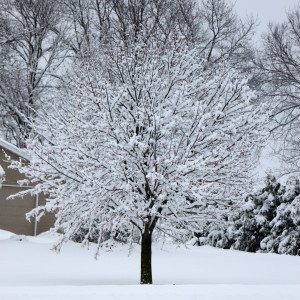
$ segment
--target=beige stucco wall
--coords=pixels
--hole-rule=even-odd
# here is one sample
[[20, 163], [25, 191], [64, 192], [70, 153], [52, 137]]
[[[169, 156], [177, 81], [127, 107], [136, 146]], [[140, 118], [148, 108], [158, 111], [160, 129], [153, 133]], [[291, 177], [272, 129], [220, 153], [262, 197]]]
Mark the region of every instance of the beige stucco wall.
[[[55, 221], [55, 217], [54, 214], [46, 213], [39, 221], [37, 224], [37, 234], [47, 231], [52, 227]], [[46, 201], [45, 202], [45, 198], [43, 195], [39, 195], [38, 200], [38, 204], [41, 205], [45, 205]]]
[[0, 229], [7, 230], [18, 234], [33, 235], [34, 233], [34, 222], [31, 223], [26, 220], [25, 214], [33, 208], [35, 207], [35, 198], [26, 196], [28, 197], [22, 199], [6, 200], [7, 197], [17, 192], [17, 189], [3, 186], [0, 190]]
[[[17, 234], [34, 235], [35, 224], [35, 220], [31, 218], [31, 222], [26, 220], [26, 213], [32, 210], [36, 205], [36, 196], [27, 195], [22, 198], [16, 198], [12, 200], [7, 200], [7, 197], [25, 189], [24, 187], [19, 187], [17, 181], [25, 178], [18, 171], [7, 168], [9, 164], [6, 160], [5, 153], [15, 160], [19, 160], [18, 156], [5, 149], [0, 147], [0, 164], [5, 172], [5, 180], [2, 187], [0, 190], [0, 229], [11, 231]], [[54, 220], [54, 216], [50, 214], [46, 214], [37, 224], [37, 234], [48, 230], [53, 224]], [[38, 202], [41, 205], [45, 204], [45, 198], [43, 195], [39, 195]], [[8, 185], [14, 185], [12, 186], [6, 186]]]

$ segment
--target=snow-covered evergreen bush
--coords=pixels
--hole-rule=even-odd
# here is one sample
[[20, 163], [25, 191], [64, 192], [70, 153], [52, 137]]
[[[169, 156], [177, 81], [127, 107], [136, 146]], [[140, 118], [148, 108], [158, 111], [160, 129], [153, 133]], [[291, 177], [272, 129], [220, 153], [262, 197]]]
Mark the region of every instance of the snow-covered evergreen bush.
[[265, 186], [256, 192], [247, 196], [239, 211], [233, 219], [218, 225], [214, 224], [208, 224], [201, 234], [201, 239], [199, 236], [200, 245], [207, 244], [215, 247], [224, 248], [233, 248], [239, 250], [251, 252], [272, 252], [281, 254], [300, 255], [300, 187], [299, 180], [293, 178], [289, 179], [286, 185], [279, 183], [274, 176], [267, 176]]
[[234, 235], [235, 231], [233, 229], [233, 222], [225, 221], [221, 222], [215, 223], [217, 222], [208, 223], [201, 231], [194, 234], [194, 238], [192, 241], [193, 245], [203, 246], [204, 245], [209, 245], [214, 247], [226, 249], [230, 249], [234, 242]]
[[299, 180], [295, 179], [290, 179], [285, 188], [283, 195], [279, 198], [280, 202], [276, 209], [276, 215], [272, 220], [269, 225], [270, 231], [269, 235], [262, 240], [261, 245], [261, 249], [265, 251], [278, 253], [283, 254], [300, 255], [300, 189]]
[[240, 217], [235, 221], [234, 226], [236, 233], [236, 240], [233, 246], [236, 249], [252, 252], [260, 251], [260, 243], [264, 238], [270, 234], [270, 223], [274, 218], [276, 214], [276, 210], [280, 203], [280, 200], [284, 191], [281, 185], [277, 181], [274, 176], [268, 176], [266, 179], [265, 187], [253, 194], [246, 197], [244, 204], [242, 205]]

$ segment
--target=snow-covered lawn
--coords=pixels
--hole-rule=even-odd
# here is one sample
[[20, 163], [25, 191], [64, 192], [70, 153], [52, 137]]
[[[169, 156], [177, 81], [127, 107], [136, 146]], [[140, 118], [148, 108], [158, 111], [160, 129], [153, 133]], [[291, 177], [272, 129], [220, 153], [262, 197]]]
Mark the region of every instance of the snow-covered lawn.
[[186, 300], [192, 299], [213, 300], [300, 300], [300, 257], [282, 256], [271, 254], [252, 254], [235, 251], [229, 251], [205, 247], [176, 248], [169, 246], [154, 246], [153, 257], [153, 269], [155, 286], [139, 286], [139, 250], [137, 246], [128, 257], [128, 247], [122, 247], [110, 252], [102, 252], [97, 261], [93, 257], [94, 251], [93, 247], [88, 250], [75, 243], [67, 243], [59, 255], [50, 250], [55, 237], [47, 234], [36, 237], [27, 237], [20, 240], [6, 232], [0, 231], [0, 300], [7, 300], [107, 300], [149, 300], [159, 299]]

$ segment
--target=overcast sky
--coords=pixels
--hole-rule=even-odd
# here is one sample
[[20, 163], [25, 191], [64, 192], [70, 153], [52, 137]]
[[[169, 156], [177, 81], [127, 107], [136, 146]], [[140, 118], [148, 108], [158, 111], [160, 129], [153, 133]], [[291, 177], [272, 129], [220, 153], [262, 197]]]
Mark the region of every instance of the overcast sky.
[[236, 9], [240, 16], [244, 17], [248, 15], [252, 15], [259, 20], [260, 24], [259, 25], [258, 31], [261, 32], [265, 31], [269, 22], [272, 21], [281, 21], [285, 19], [286, 11], [290, 8], [300, 5], [300, 0], [233, 0], [236, 4]]

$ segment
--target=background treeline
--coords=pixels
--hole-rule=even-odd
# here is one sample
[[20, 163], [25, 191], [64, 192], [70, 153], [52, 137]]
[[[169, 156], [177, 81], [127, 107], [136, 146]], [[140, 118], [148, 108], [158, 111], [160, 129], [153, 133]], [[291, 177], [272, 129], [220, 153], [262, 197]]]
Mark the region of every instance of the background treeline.
[[201, 48], [199, 52], [209, 65], [229, 58], [242, 68], [248, 68], [252, 55], [251, 38], [254, 32], [254, 20], [242, 21], [235, 13], [232, 5], [225, 1], [215, 0], [197, 1], [189, 0], [185, 1], [139, 0], [122, 1], [112, 0], [72, 0], [68, 1], [40, 0], [0, 0], [0, 77], [1, 131], [5, 138], [21, 147], [25, 147], [25, 141], [30, 131], [29, 119], [35, 116], [43, 105], [51, 100], [55, 92], [67, 84], [67, 70], [71, 69], [79, 61], [88, 61], [93, 55], [101, 50], [111, 51], [116, 46], [129, 47], [140, 39], [146, 40], [153, 39], [166, 49], [179, 39], [183, 40], [188, 44], [195, 43]]
[[110, 49], [116, 44], [129, 45], [139, 36], [138, 31], [144, 31], [144, 39], [155, 38], [167, 47], [179, 37], [189, 43], [196, 43], [201, 49], [201, 54], [209, 65], [230, 58], [234, 64], [253, 76], [252, 83], [261, 99], [266, 102], [270, 109], [270, 127], [271, 137], [276, 139], [280, 156], [287, 167], [286, 172], [299, 172], [299, 57], [298, 53], [299, 49], [300, 18], [298, 8], [290, 10], [285, 21], [281, 24], [271, 24], [256, 48], [252, 39], [255, 32], [255, 19], [241, 20], [235, 12], [234, 7], [230, 2], [221, 0], [183, 1], [141, 0], [122, 1], [106, 0], [72, 0], [68, 1], [40, 0], [0, 0], [0, 82], [1, 134], [8, 140], [21, 147], [25, 146], [24, 142], [30, 131], [29, 119], [35, 116], [44, 103], [50, 102], [54, 92], [61, 88], [67, 81], [66, 72], [77, 60], [86, 60], [101, 48]]

